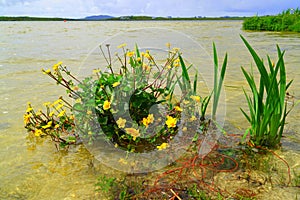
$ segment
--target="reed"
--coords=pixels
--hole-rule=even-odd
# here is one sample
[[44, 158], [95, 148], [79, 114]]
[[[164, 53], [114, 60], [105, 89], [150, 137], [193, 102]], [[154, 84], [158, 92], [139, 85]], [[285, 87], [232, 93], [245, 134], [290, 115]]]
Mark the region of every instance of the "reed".
[[221, 92], [221, 90], [223, 83], [227, 66], [227, 59], [228, 57], [226, 52], [221, 69], [220, 75], [219, 76], [218, 69], [219, 71], [218, 57], [216, 48], [215, 43], [213, 43], [213, 47], [214, 65], [214, 82], [213, 95], [213, 99], [212, 118], [215, 122], [216, 118], [217, 109]]
[[279, 146], [284, 129], [286, 118], [290, 110], [288, 112], [285, 98], [286, 92], [293, 81], [287, 83], [286, 78], [286, 71], [283, 57], [284, 54], [277, 45], [278, 59], [277, 64], [273, 64], [269, 56], [267, 57], [268, 63], [266, 67], [263, 61], [249, 44], [244, 37], [240, 36], [249, 51], [255, 62], [259, 75], [259, 82], [257, 85], [254, 78], [253, 69], [251, 72], [247, 72], [243, 67], [241, 68], [244, 75], [251, 90], [249, 95], [244, 89], [244, 93], [248, 104], [249, 113], [248, 114], [242, 109], [240, 109], [252, 127], [247, 129], [244, 135], [244, 139], [250, 133], [250, 138], [254, 145], [275, 148]]

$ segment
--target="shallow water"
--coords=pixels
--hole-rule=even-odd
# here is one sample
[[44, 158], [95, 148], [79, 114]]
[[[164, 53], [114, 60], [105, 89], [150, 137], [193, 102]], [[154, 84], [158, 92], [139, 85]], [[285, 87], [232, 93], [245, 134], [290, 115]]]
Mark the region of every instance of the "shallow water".
[[[210, 70], [205, 64], [212, 68], [212, 59], [206, 55], [212, 55], [212, 42], [216, 43], [219, 54], [222, 58], [226, 51], [229, 55], [229, 63], [225, 81], [226, 107], [226, 120], [242, 132], [248, 126], [239, 109], [242, 105], [244, 107], [246, 102], [241, 89], [242, 86], [247, 87], [239, 66], [244, 66], [249, 69], [252, 61], [248, 52], [240, 39], [239, 34], [245, 36], [255, 49], [266, 59], [265, 54], [269, 54], [275, 61], [276, 55], [276, 44], [286, 51], [285, 57], [288, 79], [295, 79], [289, 91], [299, 100], [300, 96], [300, 57], [300, 34], [289, 33], [285, 34], [266, 32], [245, 32], [241, 30], [242, 21], [207, 21], [163, 22], [8, 22], [1, 22], [0, 35], [0, 170], [0, 199], [89, 199], [100, 198], [101, 194], [95, 193], [94, 186], [97, 176], [101, 174], [112, 174], [119, 175], [120, 173], [110, 169], [93, 158], [83, 146], [73, 148], [68, 152], [58, 152], [51, 141], [28, 138], [27, 133], [23, 126], [23, 113], [29, 100], [36, 108], [41, 107], [44, 101], [54, 100], [66, 92], [46, 76], [41, 73], [41, 68], [48, 68], [60, 61], [78, 71], [91, 51], [104, 41], [118, 33], [123, 33], [129, 30], [146, 27], [158, 27], [156, 34], [167, 36], [168, 31], [162, 29], [168, 29], [185, 34], [202, 47], [203, 54], [197, 54], [197, 47], [194, 43], [181, 45], [179, 40], [177, 45], [191, 48], [184, 55], [201, 72], [205, 72]], [[296, 172], [300, 174], [300, 126], [298, 122], [300, 118], [300, 105], [292, 111], [287, 120], [286, 137], [283, 141], [283, 148], [282, 155]], [[163, 46], [167, 42], [157, 37], [155, 43]], [[146, 33], [141, 32], [140, 37], [145, 40], [150, 40]], [[291, 198], [296, 196], [287, 190], [280, 193], [289, 194]], [[198, 60], [204, 59], [203, 63]], [[273, 197], [272, 191], [269, 191]]]

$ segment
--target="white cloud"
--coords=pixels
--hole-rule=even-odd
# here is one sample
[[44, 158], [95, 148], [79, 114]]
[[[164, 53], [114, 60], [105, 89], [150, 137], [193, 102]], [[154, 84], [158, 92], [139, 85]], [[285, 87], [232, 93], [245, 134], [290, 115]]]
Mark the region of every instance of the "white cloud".
[[166, 1], [158, 0], [109, 0], [50, 0], [0, 0], [0, 15], [19, 15], [42, 16], [65, 17], [73, 17], [78, 18], [93, 15], [106, 14], [115, 16], [128, 15], [134, 15], [171, 16], [196, 16], [200, 15], [205, 16], [241, 15], [253, 15], [257, 13], [262, 14], [276, 14], [288, 8], [294, 7], [292, 8], [300, 7], [298, 0], [227, 0], [220, 0], [216, 1], [206, 0], [185, 0], [184, 2], [181, 0], [170, 0]]

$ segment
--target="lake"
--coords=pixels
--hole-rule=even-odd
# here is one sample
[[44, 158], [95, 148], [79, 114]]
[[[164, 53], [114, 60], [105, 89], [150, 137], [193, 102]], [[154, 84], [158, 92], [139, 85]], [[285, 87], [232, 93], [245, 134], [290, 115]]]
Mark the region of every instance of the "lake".
[[[227, 131], [239, 130], [242, 134], [248, 125], [239, 108], [247, 105], [242, 89], [247, 87], [240, 67], [245, 66], [248, 70], [253, 62], [248, 51], [240, 38], [241, 33], [266, 61], [266, 54], [270, 55], [272, 59], [276, 60], [276, 44], [286, 51], [285, 56], [288, 80], [294, 80], [289, 92], [298, 100], [300, 99], [300, 33], [245, 32], [241, 29], [243, 21], [172, 21], [94, 22], [0, 22], [0, 150], [0, 199], [89, 199], [100, 198], [102, 194], [96, 193], [94, 185], [98, 176], [102, 174], [107, 174], [118, 176], [123, 174], [101, 164], [82, 146], [73, 147], [68, 151], [57, 151], [53, 143], [48, 139], [29, 138], [23, 124], [23, 115], [29, 100], [35, 108], [41, 108], [44, 101], [52, 101], [61, 95], [65, 95], [65, 91], [41, 72], [41, 68], [51, 68], [53, 64], [61, 61], [78, 73], [82, 72], [83, 66], [93, 65], [93, 53], [100, 43], [112, 43], [131, 42], [137, 42], [142, 48], [164, 48], [165, 42], [170, 42], [183, 50], [183, 54], [205, 77], [207, 82], [211, 81], [212, 74], [205, 76], [206, 72], [211, 72], [212, 66], [212, 42], [216, 44], [220, 58], [227, 52], [229, 56], [227, 72], [225, 82], [224, 102], [226, 102], [226, 111], [224, 118], [233, 128]], [[300, 105], [288, 115], [286, 128], [287, 136], [283, 141], [283, 150], [278, 153], [287, 160], [291, 167], [296, 173], [300, 174]], [[278, 192], [295, 199], [295, 194], [286, 189], [275, 190], [267, 196], [276, 198]]]

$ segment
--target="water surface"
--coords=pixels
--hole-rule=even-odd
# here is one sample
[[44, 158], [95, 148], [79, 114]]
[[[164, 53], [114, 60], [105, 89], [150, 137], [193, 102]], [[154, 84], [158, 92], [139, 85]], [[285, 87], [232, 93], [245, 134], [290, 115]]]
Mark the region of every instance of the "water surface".
[[[0, 199], [87, 199], [100, 198], [101, 194], [95, 193], [94, 188], [96, 177], [100, 174], [119, 174], [95, 160], [83, 146], [74, 147], [68, 152], [58, 152], [51, 141], [34, 138], [29, 138], [23, 126], [23, 113], [29, 100], [36, 108], [41, 107], [44, 101], [54, 100], [66, 92], [46, 76], [41, 73], [41, 68], [48, 68], [59, 61], [69, 66], [74, 70], [78, 70], [89, 53], [100, 43], [113, 35], [137, 28], [150, 27], [155, 27], [174, 30], [185, 34], [202, 46], [208, 54], [212, 55], [212, 42], [215, 42], [221, 57], [228, 51], [229, 57], [229, 63], [225, 83], [226, 105], [226, 120], [231, 124], [242, 131], [249, 126], [238, 108], [246, 106], [246, 101], [241, 90], [242, 86], [248, 88], [239, 67], [244, 66], [249, 69], [252, 61], [250, 56], [238, 35], [242, 34], [263, 57], [268, 53], [272, 59], [276, 59], [276, 44], [286, 51], [285, 57], [288, 79], [295, 79], [289, 92], [300, 100], [300, 56], [300, 34], [289, 33], [253, 32], [245, 32], [241, 30], [242, 21], [212, 21], [142, 22], [1, 22], [0, 41], [0, 175]], [[300, 109], [298, 105], [291, 113], [287, 120], [287, 140], [283, 140], [283, 150], [281, 154], [290, 164], [294, 170], [300, 173], [300, 148], [299, 129]], [[207, 56], [193, 54], [191, 49], [188, 59], [197, 64], [197, 60]], [[207, 66], [194, 66], [200, 69], [212, 66], [208, 58]], [[169, 41], [159, 41], [162, 45]], [[289, 193], [288, 190], [280, 192]]]

